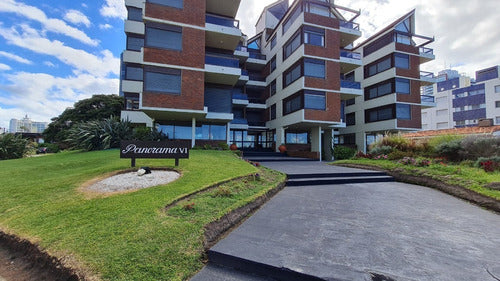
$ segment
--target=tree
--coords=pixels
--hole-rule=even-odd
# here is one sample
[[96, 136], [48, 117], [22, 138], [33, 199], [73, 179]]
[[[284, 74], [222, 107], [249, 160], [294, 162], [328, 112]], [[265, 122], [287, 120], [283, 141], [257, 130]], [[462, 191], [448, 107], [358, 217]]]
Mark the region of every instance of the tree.
[[23, 138], [20, 134], [16, 135], [16, 134], [9, 133], [7, 134], [0, 135], [0, 160], [11, 159], [21, 158], [28, 152], [29, 148], [29, 141]]
[[69, 135], [69, 131], [74, 125], [90, 121], [102, 120], [114, 116], [120, 116], [120, 113], [124, 105], [124, 98], [116, 95], [94, 95], [90, 98], [81, 100], [75, 103], [73, 108], [68, 108], [57, 117], [52, 118], [50, 123], [43, 134], [46, 141], [57, 143], [64, 148], [68, 147], [68, 142], [65, 142]]

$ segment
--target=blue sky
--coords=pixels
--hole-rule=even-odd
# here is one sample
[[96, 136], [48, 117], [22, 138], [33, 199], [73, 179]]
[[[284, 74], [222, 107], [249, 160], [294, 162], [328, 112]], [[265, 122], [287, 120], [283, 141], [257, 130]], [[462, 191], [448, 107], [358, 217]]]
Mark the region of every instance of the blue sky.
[[[8, 128], [10, 118], [19, 119], [27, 115], [34, 120], [48, 122], [77, 101], [98, 94], [118, 94], [119, 56], [125, 46], [125, 35], [123, 29], [123, 19], [126, 14], [123, 0], [0, 0], [0, 128]], [[421, 70], [435, 72], [449, 67], [472, 76], [476, 70], [500, 64], [500, 33], [497, 0], [472, 1], [468, 0], [438, 0], [434, 1], [412, 0], [336, 0], [336, 4], [362, 11], [357, 21], [360, 25], [363, 36], [358, 43], [412, 9], [417, 9], [417, 34], [436, 37], [436, 41], [428, 47], [434, 48], [436, 60], [422, 65]], [[242, 0], [238, 16], [243, 33], [254, 35], [254, 25], [263, 7], [275, 0]]]

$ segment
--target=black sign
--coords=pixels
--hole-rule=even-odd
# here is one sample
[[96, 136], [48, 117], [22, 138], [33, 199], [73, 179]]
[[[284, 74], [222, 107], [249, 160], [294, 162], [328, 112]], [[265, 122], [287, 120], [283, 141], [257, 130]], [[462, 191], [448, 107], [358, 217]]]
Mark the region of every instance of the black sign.
[[189, 158], [189, 147], [186, 142], [172, 141], [157, 142], [131, 141], [122, 141], [120, 151], [120, 158], [131, 158], [133, 168], [135, 165], [135, 158], [176, 158], [176, 165], [178, 165], [178, 159], [185, 158]]

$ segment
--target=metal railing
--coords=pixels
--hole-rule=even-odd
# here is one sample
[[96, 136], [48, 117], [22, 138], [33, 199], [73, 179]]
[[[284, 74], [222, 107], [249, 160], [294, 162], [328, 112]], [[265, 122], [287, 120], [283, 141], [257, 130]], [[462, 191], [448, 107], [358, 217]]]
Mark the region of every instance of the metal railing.
[[341, 88], [346, 88], [357, 89], [361, 89], [361, 86], [359, 82], [354, 82], [345, 80], [341, 80]]
[[248, 100], [248, 96], [245, 94], [232, 94], [232, 99], [244, 100]]
[[263, 75], [259, 74], [252, 73], [248, 73], [249, 79], [251, 81], [258, 81], [263, 82], [265, 81], [265, 77]]
[[361, 60], [361, 54], [359, 53], [345, 50], [341, 50], [340, 52], [340, 56], [343, 57], [352, 59]]
[[342, 27], [355, 30], [359, 30], [360, 28], [359, 29], [359, 24], [357, 23], [344, 21], [342, 20], [338, 21], [340, 22], [340, 27]]
[[433, 49], [424, 47], [420, 47], [419, 50], [420, 54], [428, 54], [433, 55]]
[[236, 50], [246, 52], [248, 51], [247, 47], [239, 45], [236, 47]]
[[247, 120], [243, 118], [236, 118], [232, 120], [231, 123], [231, 124], [246, 125], [248, 124]]
[[241, 75], [244, 76], [249, 76], [249, 74], [248, 70], [246, 70], [242, 69], [241, 71]]
[[435, 97], [430, 95], [421, 95], [421, 102], [424, 103], [424, 102], [427, 103], [434, 103], [435, 101]]
[[224, 66], [230, 67], [239, 68], [239, 60], [235, 58], [232, 58], [221, 56], [211, 54], [207, 54], [205, 57], [205, 64]]
[[250, 58], [258, 59], [262, 60], [266, 60], [266, 55], [261, 54], [256, 52], [250, 52], [249, 55]]
[[420, 71], [420, 78], [422, 79], [426, 78], [429, 79], [433, 79], [434, 77], [434, 73], [425, 71]]
[[231, 18], [228, 18], [210, 14], [206, 14], [206, 23], [209, 23], [224, 26], [228, 27], [239, 28], [239, 21]]

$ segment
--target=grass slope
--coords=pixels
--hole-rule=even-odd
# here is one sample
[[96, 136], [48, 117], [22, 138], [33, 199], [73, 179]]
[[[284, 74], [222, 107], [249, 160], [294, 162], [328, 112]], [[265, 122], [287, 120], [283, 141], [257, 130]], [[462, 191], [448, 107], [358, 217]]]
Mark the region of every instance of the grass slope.
[[490, 183], [500, 181], [500, 172], [487, 173], [483, 169], [475, 168], [463, 165], [450, 165], [432, 164], [427, 167], [418, 167], [410, 165], [403, 165], [387, 160], [359, 159], [354, 159], [352, 160], [343, 160], [335, 161], [334, 164], [359, 164], [376, 167], [388, 170], [400, 169], [404, 173], [417, 176], [418, 175], [425, 176], [442, 181], [449, 184], [461, 186], [474, 191], [478, 193], [495, 199], [500, 200], [500, 191], [487, 188], [485, 186]]
[[[255, 167], [238, 159], [231, 152], [203, 151], [191, 151], [189, 160], [181, 159], [179, 169], [183, 175], [180, 179], [168, 185], [145, 189], [136, 192], [95, 199], [88, 199], [76, 189], [83, 183], [104, 173], [128, 168], [131, 160], [119, 158], [119, 150], [96, 152], [66, 152], [54, 155], [16, 160], [0, 161], [0, 228], [38, 243], [50, 253], [60, 256], [70, 256], [72, 263], [98, 275], [104, 280], [180, 280], [185, 279], [201, 268], [203, 226], [242, 204], [251, 196], [247, 194], [237, 197], [236, 202], [221, 202], [214, 198], [211, 209], [202, 218], [166, 215], [162, 208], [175, 199], [221, 181], [257, 172]], [[174, 160], [154, 160], [138, 159], [137, 166], [173, 167]], [[263, 182], [255, 191], [272, 188], [279, 178]]]

